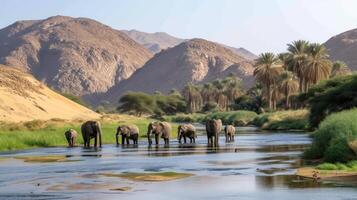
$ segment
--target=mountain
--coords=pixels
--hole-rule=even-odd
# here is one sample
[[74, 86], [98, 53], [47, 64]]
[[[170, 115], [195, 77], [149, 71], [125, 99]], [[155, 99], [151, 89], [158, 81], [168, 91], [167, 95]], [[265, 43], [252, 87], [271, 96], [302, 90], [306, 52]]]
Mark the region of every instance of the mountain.
[[0, 65], [0, 121], [15, 122], [37, 120], [35, 119], [46, 120], [54, 118], [73, 120], [74, 119], [95, 119], [100, 117], [100, 115], [66, 98], [56, 93], [48, 88], [42, 83], [37, 80], [32, 76], [24, 72], [14, 68]]
[[254, 60], [258, 58], [258, 56], [249, 51], [244, 48], [240, 47], [242, 48], [237, 48], [224, 45], [227, 48], [231, 50], [237, 54], [238, 55], [248, 60], [254, 61]]
[[329, 39], [325, 44], [325, 45], [329, 52], [331, 60], [339, 60], [343, 61], [348, 65], [351, 70], [356, 71], [357, 69], [357, 29], [354, 29], [340, 34]]
[[229, 49], [215, 43], [201, 39], [192, 39], [172, 48], [160, 52], [147, 62], [143, 67], [138, 70], [128, 79], [122, 82], [118, 87], [112, 87], [103, 98], [116, 103], [119, 97], [128, 91], [140, 91], [150, 93], [157, 91], [165, 93], [169, 92], [173, 88], [181, 90], [188, 82], [198, 83], [202, 83], [225, 77], [231, 73], [235, 74], [243, 80], [244, 87], [251, 87], [254, 81], [253, 74], [253, 62], [239, 56]]
[[42, 20], [19, 21], [5, 28], [0, 30], [0, 64], [4, 64], [10, 66], [16, 66], [31, 73], [39, 80], [44, 82], [51, 87], [63, 92], [71, 93], [77, 95], [81, 95], [105, 92], [111, 87], [128, 78], [138, 69], [143, 66], [146, 61], [152, 57], [152, 53], [120, 31], [111, 28], [96, 21], [85, 18], [74, 18], [62, 16], [57, 16]]
[[[173, 47], [188, 40], [175, 37], [163, 32], [149, 33], [133, 30], [128, 31], [126, 30], [122, 30], [122, 32], [126, 33], [128, 36], [137, 42], [141, 44], [151, 51], [154, 54], [159, 52], [162, 50]], [[249, 51], [243, 48], [236, 48], [225, 45], [223, 45], [227, 48], [228, 48], [240, 56], [244, 58], [249, 60], [253, 60], [257, 58], [257, 56]]]
[[135, 30], [131, 30], [127, 31], [128, 30], [123, 30], [121, 31], [137, 42], [141, 44], [151, 51], [153, 54], [160, 52], [160, 51], [168, 48], [173, 47], [185, 41], [185, 39], [182, 39], [174, 37], [166, 33], [162, 32], [151, 33], [147, 33]]

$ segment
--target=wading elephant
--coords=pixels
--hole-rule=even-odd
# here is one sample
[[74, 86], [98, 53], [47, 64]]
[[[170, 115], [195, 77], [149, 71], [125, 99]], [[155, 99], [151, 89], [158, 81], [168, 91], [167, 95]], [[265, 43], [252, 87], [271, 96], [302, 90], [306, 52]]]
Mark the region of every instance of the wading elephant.
[[[216, 120], [215, 119], [211, 119], [206, 122], [206, 129], [208, 141], [208, 145], [213, 145], [217, 147], [219, 144], [219, 134], [221, 133], [222, 129], [222, 121], [220, 119]], [[213, 136], [214, 138], [214, 143], [213, 140]]]
[[152, 143], [151, 135], [154, 134], [155, 136], [155, 142], [157, 146], [159, 143], [160, 136], [164, 139], [165, 145], [168, 145], [171, 132], [172, 129], [170, 124], [166, 122], [161, 122], [155, 121], [157, 122], [151, 122], [148, 126], [148, 130], [147, 132], [148, 142], [150, 146]]
[[190, 143], [195, 143], [196, 133], [195, 127], [191, 124], [183, 124], [178, 126], [178, 133], [177, 138], [179, 143], [181, 144], [181, 140], [182, 138], [184, 139], [184, 143], [186, 143], [186, 138], [187, 136], [190, 140]]
[[101, 136], [102, 134], [100, 122], [96, 121], [88, 121], [84, 123], [83, 123], [81, 127], [81, 130], [84, 142], [84, 147], [90, 147], [90, 141], [93, 137], [94, 139], [94, 147], [97, 147], [97, 141], [99, 137], [99, 147], [103, 146], [102, 145], [102, 140]]
[[135, 125], [122, 125], [117, 128], [116, 137], [116, 144], [119, 145], [119, 139], [118, 141], [119, 133], [122, 137], [122, 142], [121, 140], [122, 146], [125, 142], [128, 144], [130, 144], [129, 140], [132, 140], [133, 142], [133, 144], [138, 144], [139, 132], [139, 128]]
[[69, 148], [70, 147], [74, 147], [76, 142], [77, 134], [77, 132], [73, 129], [69, 129], [69, 130], [65, 132], [65, 136], [67, 140]]
[[235, 131], [236, 131], [235, 127], [231, 125], [227, 125], [227, 127], [226, 125], [224, 129], [226, 140], [226, 142], [232, 142], [234, 141]]

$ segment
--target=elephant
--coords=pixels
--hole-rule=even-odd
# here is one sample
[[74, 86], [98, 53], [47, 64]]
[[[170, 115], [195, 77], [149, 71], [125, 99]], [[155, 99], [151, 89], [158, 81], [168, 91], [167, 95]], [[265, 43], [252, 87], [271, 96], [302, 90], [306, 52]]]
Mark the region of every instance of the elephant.
[[94, 139], [94, 147], [97, 147], [97, 141], [99, 136], [99, 147], [103, 146], [102, 145], [102, 140], [101, 136], [102, 134], [100, 122], [96, 121], [88, 121], [84, 123], [83, 123], [81, 127], [81, 130], [84, 142], [84, 147], [90, 147], [90, 141], [93, 137]]
[[[213, 119], [209, 119], [211, 120], [207, 120], [206, 125], [206, 129], [208, 141], [208, 145], [213, 145], [217, 147], [219, 144], [219, 134], [221, 133], [222, 129], [222, 122], [219, 118], [218, 120]], [[213, 141], [213, 136], [214, 138], [214, 144]]]
[[186, 138], [187, 136], [190, 140], [190, 143], [195, 143], [195, 138], [197, 137], [195, 127], [191, 124], [185, 124], [183, 125], [179, 125], [178, 128], [178, 133], [177, 138], [180, 144], [181, 144], [181, 140], [183, 136], [184, 140], [184, 143], [186, 143]]
[[150, 146], [152, 143], [151, 135], [154, 134], [155, 136], [155, 141], [156, 145], [158, 145], [160, 136], [164, 139], [165, 145], [168, 145], [172, 128], [171, 129], [171, 124], [170, 124], [166, 122], [161, 122], [157, 121], [155, 122], [151, 122], [148, 126], [148, 130], [147, 132], [148, 142]]
[[232, 142], [234, 141], [235, 131], [236, 131], [235, 127], [231, 125], [227, 125], [227, 127], [226, 125], [224, 129], [226, 140], [226, 142]]
[[70, 129], [65, 132], [65, 136], [67, 140], [69, 148], [70, 147], [74, 147], [75, 145], [76, 139], [78, 134], [77, 133], [74, 129]]
[[130, 138], [132, 140], [134, 144], [138, 144], [139, 132], [139, 128], [135, 125], [122, 125], [117, 128], [116, 137], [116, 144], [119, 145], [119, 139], [118, 141], [119, 133], [122, 137], [122, 144], [123, 146], [126, 140], [127, 145], [128, 144], [130, 144], [129, 141]]

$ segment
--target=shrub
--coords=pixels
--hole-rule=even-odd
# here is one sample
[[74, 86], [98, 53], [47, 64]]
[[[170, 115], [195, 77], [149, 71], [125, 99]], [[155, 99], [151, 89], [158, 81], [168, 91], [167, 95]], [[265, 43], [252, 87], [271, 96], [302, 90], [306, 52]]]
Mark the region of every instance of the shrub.
[[314, 133], [312, 146], [304, 153], [305, 158], [312, 159], [323, 159], [328, 162], [346, 162], [356, 158], [356, 155], [353, 150], [349, 146], [349, 142], [357, 140], [357, 125], [356, 121], [357, 115], [357, 109], [353, 109], [351, 110], [345, 111], [333, 114], [329, 116], [323, 121], [321, 123], [317, 131]]
[[355, 75], [342, 76], [328, 80], [323, 81], [313, 87], [309, 89], [308, 93], [300, 95], [299, 99], [306, 101], [310, 104], [310, 125], [314, 128], [318, 127], [319, 123], [328, 115], [335, 112], [339, 112], [343, 110], [350, 109], [357, 106], [357, 74], [353, 74]]
[[262, 128], [262, 129], [273, 130], [285, 130], [294, 129], [303, 130], [308, 128], [308, 120], [309, 112], [306, 110], [295, 110], [291, 111], [279, 111], [271, 113], [267, 113], [261, 114], [258, 116], [253, 120], [253, 124]]

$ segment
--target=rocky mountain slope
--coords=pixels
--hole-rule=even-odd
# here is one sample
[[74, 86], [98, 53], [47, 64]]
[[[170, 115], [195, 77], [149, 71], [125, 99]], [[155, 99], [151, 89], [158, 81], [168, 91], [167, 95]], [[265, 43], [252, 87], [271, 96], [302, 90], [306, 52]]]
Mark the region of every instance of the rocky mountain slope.
[[357, 70], [357, 29], [354, 29], [340, 34], [329, 39], [325, 44], [325, 45], [329, 51], [329, 52], [331, 59], [344, 61], [349, 67], [353, 71]]
[[46, 120], [53, 118], [66, 119], [70, 120], [75, 119], [92, 119], [99, 118], [100, 115], [66, 98], [49, 89], [43, 84], [30, 75], [17, 69], [0, 65], [0, 121], [15, 122], [37, 120], [35, 119]]
[[150, 33], [140, 32], [142, 31], [132, 30], [128, 31], [126, 30], [122, 30], [124, 33], [137, 42], [141, 44], [151, 51], [152, 53], [156, 53], [160, 52], [160, 51], [168, 48], [173, 47], [185, 41], [184, 39], [177, 38], [163, 32]]
[[[127, 30], [121, 30], [134, 40], [139, 43], [143, 45], [152, 52], [154, 53], [158, 53], [162, 50], [173, 47], [187, 40], [175, 37], [163, 32], [151, 33], [147, 33], [135, 30], [125, 31]], [[253, 60], [257, 58], [257, 56], [249, 51], [243, 48], [236, 48], [225, 45], [222, 45], [228, 48], [240, 56], [244, 58], [249, 60]]]
[[210, 81], [219, 78], [223, 78], [231, 73], [235, 74], [242, 79], [245, 87], [250, 87], [253, 83], [253, 66], [251, 61], [239, 56], [229, 49], [218, 44], [201, 39], [192, 39], [172, 48], [168, 49], [157, 54], [145, 64], [142, 68], [138, 70], [128, 79], [121, 84], [109, 90], [104, 97], [105, 100], [109, 100], [116, 103], [119, 97], [128, 91], [139, 91], [151, 93], [158, 91], [165, 93], [169, 92], [173, 88], [181, 90], [188, 82], [199, 83]]
[[146, 61], [152, 57], [152, 53], [120, 31], [111, 28], [96, 21], [85, 18], [74, 18], [62, 16], [55, 16], [44, 20], [24, 21], [19, 21], [1, 30], [0, 31], [0, 63], [11, 66], [17, 66], [31, 73], [39, 80], [54, 88], [63, 92], [68, 92], [77, 95], [91, 94], [101, 92], [106, 92], [109, 88], [123, 80], [129, 78], [136, 70], [144, 65]]

